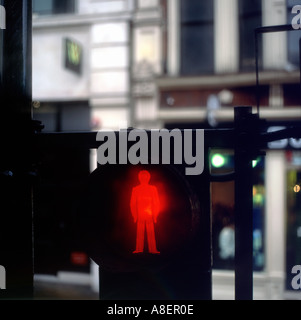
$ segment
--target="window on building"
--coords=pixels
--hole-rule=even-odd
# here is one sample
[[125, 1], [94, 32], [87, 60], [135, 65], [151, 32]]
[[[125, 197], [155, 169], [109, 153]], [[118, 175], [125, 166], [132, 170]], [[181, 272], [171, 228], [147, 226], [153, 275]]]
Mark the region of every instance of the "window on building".
[[[254, 70], [255, 62], [255, 44], [254, 29], [262, 25], [262, 6], [261, 0], [253, 0], [251, 1], [239, 0], [239, 25], [240, 35], [239, 39], [240, 47], [240, 69], [243, 71], [247, 71]], [[259, 42], [259, 61], [261, 60], [262, 52], [261, 46]]]
[[[292, 31], [287, 33], [287, 41], [288, 57], [288, 61], [292, 66], [292, 67], [297, 69], [299, 66], [299, 46], [300, 32], [296, 31]], [[287, 20], [288, 24], [290, 24], [295, 14], [292, 13], [292, 8], [297, 4], [295, 0], [287, 0]]]
[[180, 8], [181, 22], [181, 75], [193, 75], [213, 73], [214, 69], [214, 32], [213, 15], [214, 13], [212, 0], [201, 0], [203, 1], [195, 0], [182, 0]]
[[74, 13], [75, 11], [75, 0], [33, 0], [33, 13], [39, 14], [42, 15], [61, 14], [66, 13]]

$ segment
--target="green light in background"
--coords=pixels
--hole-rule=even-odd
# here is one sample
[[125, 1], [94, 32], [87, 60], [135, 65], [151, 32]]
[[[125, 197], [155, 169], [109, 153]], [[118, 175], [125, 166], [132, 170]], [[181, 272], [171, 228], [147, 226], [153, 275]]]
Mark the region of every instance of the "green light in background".
[[255, 168], [258, 164], [260, 162], [260, 158], [256, 158], [258, 159], [252, 161], [252, 167]]
[[216, 168], [220, 168], [224, 166], [226, 161], [225, 162], [225, 157], [223, 155], [219, 154], [215, 154], [214, 156], [213, 154], [211, 161], [212, 165]]

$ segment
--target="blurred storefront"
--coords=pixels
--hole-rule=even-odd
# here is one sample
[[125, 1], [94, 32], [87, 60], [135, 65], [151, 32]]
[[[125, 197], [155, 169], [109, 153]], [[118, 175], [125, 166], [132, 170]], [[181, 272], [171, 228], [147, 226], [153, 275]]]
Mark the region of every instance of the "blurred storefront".
[[[276, 0], [249, 1], [243, 0], [136, 0], [114, 0], [42, 1], [34, 1], [33, 46], [33, 95], [37, 102], [34, 115], [45, 124], [45, 131], [120, 129], [130, 127], [151, 129], [160, 128], [225, 128], [233, 125], [234, 106], [246, 105], [256, 107], [255, 55], [254, 29], [259, 26], [288, 24], [292, 19], [291, 9], [296, 1]], [[298, 140], [291, 139], [270, 144], [266, 150], [266, 156], [254, 160], [254, 220], [253, 224], [254, 272], [254, 299], [271, 299], [300, 298], [300, 294], [291, 288], [292, 266], [300, 263], [300, 224], [301, 204], [300, 200], [301, 144]], [[299, 51], [300, 31], [264, 35], [260, 40], [259, 60], [260, 64], [260, 115], [270, 123], [271, 128], [284, 127], [301, 120], [300, 96]], [[214, 182], [212, 186], [213, 256], [213, 298], [218, 299], [234, 299], [233, 249], [234, 241], [233, 226], [234, 182], [220, 183]], [[233, 150], [212, 150], [210, 160], [213, 174], [234, 171]], [[85, 167], [92, 170], [95, 165], [95, 157], [88, 166], [86, 154]]]

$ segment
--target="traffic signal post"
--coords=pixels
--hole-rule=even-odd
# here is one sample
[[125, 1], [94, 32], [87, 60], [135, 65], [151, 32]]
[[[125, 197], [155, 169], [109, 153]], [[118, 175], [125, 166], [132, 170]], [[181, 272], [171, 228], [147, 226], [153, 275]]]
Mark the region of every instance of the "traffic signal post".
[[1, 107], [0, 132], [1, 157], [0, 162], [0, 223], [1, 227], [0, 238], [0, 264], [5, 271], [5, 289], [0, 290], [0, 299], [31, 299], [33, 295], [33, 266], [32, 213], [33, 157], [32, 148], [33, 136], [36, 129], [36, 123], [31, 119], [32, 83], [31, 53], [32, 41], [32, 31], [31, 27], [32, 19], [32, 1], [26, 0], [21, 1], [11, 0], [1, 0], [2, 14], [5, 9], [6, 23], [6, 28], [0, 31], [0, 103]]
[[274, 132], [267, 132], [267, 122], [259, 117], [258, 113], [252, 114], [252, 107], [236, 107], [234, 118], [234, 132], [235, 170], [234, 174], [235, 188], [235, 300], [253, 300], [253, 197], [252, 160], [254, 160], [259, 156], [265, 155], [265, 150], [268, 142], [289, 138], [301, 138], [301, 126], [294, 126]]
[[[208, 153], [204, 151], [204, 167], [201, 175], [186, 175], [186, 164], [175, 163], [174, 155], [182, 157], [182, 141], [176, 146], [172, 145], [167, 156], [171, 155], [170, 164], [160, 160], [156, 165], [145, 159], [140, 163], [119, 163], [123, 155], [117, 152], [118, 164], [101, 164], [91, 175], [79, 211], [79, 233], [92, 259], [99, 265], [100, 291], [100, 299], [108, 300], [211, 300], [211, 292], [210, 201], [209, 169]], [[129, 142], [129, 135], [140, 132], [130, 129], [122, 133], [128, 143], [126, 153], [131, 159], [136, 142]], [[152, 150], [151, 136], [154, 132], [144, 132], [148, 142], [147, 149]], [[116, 132], [118, 151], [123, 137]], [[174, 133], [181, 139], [182, 134], [180, 130]], [[115, 162], [113, 155], [108, 151], [108, 157]], [[165, 130], [164, 135], [170, 135]], [[169, 148], [165, 141], [163, 145]], [[161, 153], [165, 150], [162, 146]], [[194, 149], [195, 145], [189, 145]], [[98, 162], [104, 162], [102, 158]]]
[[253, 297], [253, 211], [253, 192], [252, 169], [252, 160], [257, 158], [259, 152], [256, 148], [254, 130], [257, 135], [256, 127], [252, 126], [257, 119], [253, 116], [251, 107], [237, 107], [235, 110], [235, 117], [234, 121], [235, 131], [235, 153], [234, 157], [235, 165], [235, 250], [235, 298], [238, 300], [251, 300]]
[[[211, 261], [210, 182], [235, 180], [235, 300], [253, 300], [253, 249], [252, 160], [263, 154], [268, 142], [288, 138], [301, 138], [301, 128], [295, 126], [274, 132], [267, 132], [267, 123], [252, 112], [252, 107], [235, 107], [234, 128], [204, 130], [204, 172], [198, 176], [186, 176], [184, 166], [165, 165], [161, 164], [151, 165], [125, 165], [113, 164], [101, 165], [91, 174], [84, 199], [79, 209], [79, 218], [81, 230], [85, 229], [78, 238], [87, 244], [91, 256], [100, 266], [100, 299], [143, 299], [142, 291], [146, 291], [148, 297], [163, 299], [167, 298], [182, 299], [211, 299]], [[164, 215], [158, 215], [158, 223], [154, 224], [155, 234], [158, 233], [158, 250], [160, 254], [152, 256], [150, 253], [134, 254], [137, 225], [131, 219], [130, 201], [133, 188], [139, 185], [138, 173], [140, 169], [150, 171], [152, 179], [149, 183], [157, 186], [159, 193], [167, 186], [168, 192], [163, 192], [162, 203], [168, 203], [167, 199], [173, 199], [165, 217], [170, 217], [164, 223], [159, 221]], [[41, 133], [36, 135], [37, 148], [62, 148], [97, 149], [102, 143], [96, 140], [97, 132], [87, 132], [85, 133]], [[208, 155], [210, 148], [233, 149], [235, 153], [235, 162], [234, 173], [216, 176], [210, 173]], [[159, 291], [163, 288], [154, 288], [154, 279], [165, 281], [170, 291]], [[165, 255], [159, 248], [159, 241], [169, 254]], [[183, 249], [180, 254], [175, 254], [176, 249], [181, 244]], [[188, 274], [192, 275], [181, 282], [182, 277]], [[173, 209], [176, 214], [174, 221], [172, 215]], [[183, 230], [176, 226], [183, 224]], [[196, 228], [188, 228], [195, 223]], [[189, 235], [193, 229], [193, 238]], [[140, 269], [137, 277], [137, 265]], [[106, 267], [102, 268], [104, 259]], [[147, 241], [147, 233], [143, 242]], [[173, 221], [173, 226], [167, 222]], [[118, 274], [115, 268], [119, 268]], [[189, 241], [184, 240], [188, 237]]]

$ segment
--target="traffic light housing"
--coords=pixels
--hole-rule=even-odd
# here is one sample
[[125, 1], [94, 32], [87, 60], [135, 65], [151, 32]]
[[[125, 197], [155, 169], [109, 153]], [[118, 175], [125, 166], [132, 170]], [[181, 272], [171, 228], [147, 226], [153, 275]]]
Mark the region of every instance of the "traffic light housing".
[[[106, 300], [146, 300], [150, 299], [179, 300], [194, 299], [204, 300], [211, 299], [211, 250], [210, 217], [210, 196], [208, 152], [204, 148], [204, 169], [200, 175], [187, 175], [187, 164], [175, 164], [174, 150], [171, 146], [171, 159], [170, 164], [151, 164], [151, 159], [145, 164], [107, 164], [101, 165], [90, 175], [78, 213], [78, 223], [80, 236], [90, 257], [99, 265], [100, 285], [100, 298]], [[128, 144], [128, 150], [133, 146], [133, 142]]]

